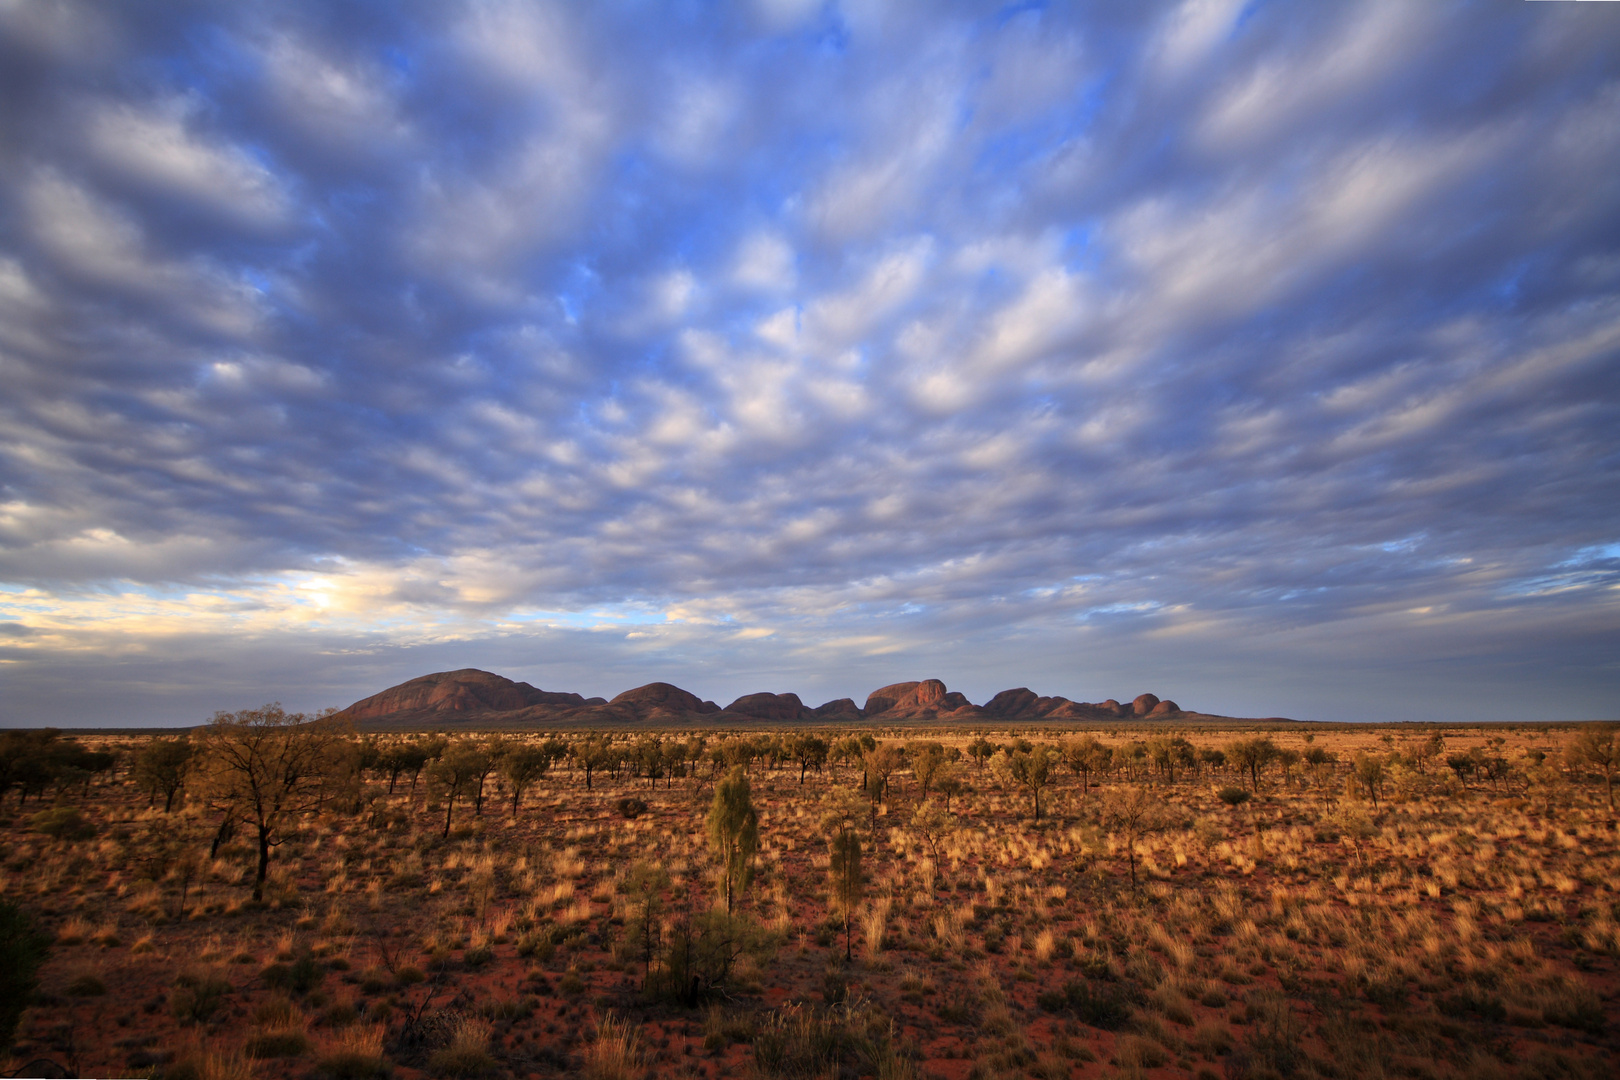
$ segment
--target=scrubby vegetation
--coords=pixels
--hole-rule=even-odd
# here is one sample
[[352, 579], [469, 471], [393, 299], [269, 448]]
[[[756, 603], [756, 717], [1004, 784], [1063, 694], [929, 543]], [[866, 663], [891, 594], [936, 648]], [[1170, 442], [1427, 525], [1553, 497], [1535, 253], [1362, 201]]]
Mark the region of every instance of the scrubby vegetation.
[[1607, 1077], [1617, 1072], [1620, 843], [1612, 808], [1613, 728], [1215, 730], [1142, 725], [1083, 731], [481, 734], [360, 736], [328, 718], [290, 716], [275, 708], [225, 716], [186, 737], [0, 732], [0, 972], [21, 1017], [0, 1073], [48, 1058], [74, 1074], [181, 1077], [834, 1076]]

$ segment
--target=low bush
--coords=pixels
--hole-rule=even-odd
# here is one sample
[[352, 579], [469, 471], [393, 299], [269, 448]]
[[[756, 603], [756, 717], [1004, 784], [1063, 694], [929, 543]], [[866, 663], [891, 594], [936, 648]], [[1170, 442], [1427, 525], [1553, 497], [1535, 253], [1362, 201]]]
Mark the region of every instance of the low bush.
[[1038, 1006], [1049, 1012], [1068, 1012], [1087, 1025], [1107, 1030], [1119, 1030], [1128, 1023], [1138, 996], [1125, 986], [1115, 985], [1098, 986], [1088, 981], [1070, 980], [1061, 989], [1042, 992], [1037, 997]]
[[296, 996], [304, 996], [319, 986], [324, 979], [326, 971], [309, 953], [303, 953], [290, 963], [278, 962], [268, 965], [261, 974], [266, 984], [272, 988], [289, 992]]
[[178, 977], [168, 999], [169, 1012], [183, 1024], [205, 1023], [224, 1003], [232, 988], [228, 981], [216, 974], [188, 972]]
[[56, 807], [36, 814], [30, 819], [33, 829], [56, 839], [72, 842], [93, 838], [97, 833], [97, 827], [86, 818], [77, 807]]
[[456, 1078], [464, 1080], [491, 1072], [497, 1063], [488, 1050], [491, 1033], [490, 1025], [483, 1021], [465, 1017], [460, 1019], [452, 1030], [448, 1044], [430, 1055], [428, 1062], [428, 1071], [436, 1076]]
[[317, 1071], [332, 1080], [373, 1080], [389, 1075], [389, 1065], [383, 1053], [384, 1033], [380, 1026], [358, 1027], [350, 1027], [322, 1042], [316, 1061]]

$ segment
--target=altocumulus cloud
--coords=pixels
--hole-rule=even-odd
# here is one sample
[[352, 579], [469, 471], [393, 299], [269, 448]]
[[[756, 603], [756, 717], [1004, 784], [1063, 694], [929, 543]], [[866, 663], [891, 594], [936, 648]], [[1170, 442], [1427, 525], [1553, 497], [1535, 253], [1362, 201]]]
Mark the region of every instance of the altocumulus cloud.
[[338, 705], [423, 671], [475, 664], [556, 688], [607, 694], [660, 677], [720, 700], [761, 688], [854, 697], [892, 679], [938, 676], [976, 700], [1014, 684], [1091, 700], [1152, 690], [1206, 710], [1330, 719], [1613, 715], [1620, 633], [1620, 13], [1610, 5], [1278, 4], [1191, 0], [1178, 6], [795, 3], [692, 5], [489, 3], [213, 5], [1, 4], [0, 17], [0, 719], [10, 723], [196, 722], [217, 707]]

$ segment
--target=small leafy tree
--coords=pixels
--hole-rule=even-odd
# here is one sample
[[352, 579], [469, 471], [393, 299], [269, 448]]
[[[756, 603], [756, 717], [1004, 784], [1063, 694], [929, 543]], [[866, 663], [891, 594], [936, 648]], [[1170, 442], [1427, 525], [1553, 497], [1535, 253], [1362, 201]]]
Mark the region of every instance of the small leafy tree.
[[1254, 790], [1258, 790], [1260, 773], [1271, 764], [1278, 759], [1279, 751], [1271, 739], [1266, 737], [1236, 740], [1228, 744], [1225, 751], [1227, 759], [1243, 773], [1248, 773]]
[[918, 782], [920, 798], [926, 802], [939, 770], [947, 764], [946, 752], [942, 744], [932, 741], [913, 743], [908, 747], [907, 754], [911, 762], [913, 774]]
[[644, 969], [643, 990], [649, 992], [653, 961], [660, 953], [663, 905], [662, 894], [670, 885], [670, 877], [663, 868], [653, 863], [639, 862], [632, 867], [626, 878], [626, 890], [631, 906], [627, 929], [630, 943], [642, 960]]
[[1616, 745], [1616, 728], [1611, 725], [1587, 725], [1578, 732], [1568, 749], [1567, 756], [1573, 764], [1597, 769], [1602, 773], [1605, 783], [1608, 803], [1611, 813], [1615, 808], [1613, 789], [1613, 775], [1620, 760], [1620, 749]]
[[862, 801], [858, 795], [846, 789], [839, 789], [829, 795], [822, 805], [821, 828], [828, 839], [830, 857], [829, 876], [831, 905], [843, 918], [846, 940], [846, 961], [852, 959], [852, 930], [855, 912], [863, 899], [865, 879], [862, 867], [862, 849], [858, 834], [859, 823], [864, 815]]
[[1314, 781], [1320, 784], [1322, 770], [1337, 762], [1337, 757], [1333, 752], [1321, 747], [1312, 746], [1305, 751], [1303, 759], [1305, 763], [1310, 770]]
[[476, 760], [473, 789], [475, 816], [481, 816], [489, 777], [497, 772], [509, 749], [508, 743], [500, 737], [496, 737], [478, 747], [481, 754]]
[[534, 783], [544, 777], [551, 764], [552, 757], [544, 745], [524, 744], [508, 751], [500, 763], [501, 773], [512, 796], [512, 813], [516, 816], [524, 792]]
[[1128, 859], [1133, 896], [1138, 889], [1137, 861], [1137, 845], [1144, 837], [1160, 830], [1165, 824], [1161, 806], [1144, 785], [1130, 784], [1112, 791], [1103, 808], [1103, 818], [1106, 825], [1121, 836]]
[[666, 759], [662, 738], [656, 735], [647, 735], [636, 741], [629, 751], [628, 758], [633, 764], [635, 773], [647, 779], [650, 787], [656, 787], [657, 782], [664, 774]]
[[968, 744], [967, 754], [974, 759], [977, 768], [982, 771], [983, 767], [996, 752], [996, 747], [988, 740], [982, 737], [978, 737]]
[[753, 861], [759, 846], [758, 815], [752, 803], [750, 787], [745, 768], [739, 764], [717, 785], [707, 822], [710, 845], [720, 869], [720, 890], [725, 902], [727, 915], [732, 914], [737, 896], [746, 889], [752, 875]]
[[612, 767], [619, 757], [609, 738], [602, 736], [590, 736], [573, 746], [573, 755], [578, 765], [584, 772], [586, 789], [593, 790], [593, 774], [598, 771]]
[[852, 931], [855, 912], [863, 898], [865, 880], [862, 865], [862, 847], [858, 834], [851, 829], [834, 835], [830, 843], [830, 865], [829, 872], [833, 897], [843, 920], [846, 939], [846, 961], [852, 960]]
[[297, 817], [317, 811], [327, 797], [349, 730], [328, 716], [315, 719], [300, 713], [288, 713], [277, 702], [259, 709], [217, 714], [199, 737], [211, 802], [226, 807], [227, 820], [239, 819], [255, 828], [258, 854], [253, 900], [262, 901], [272, 849], [280, 844], [282, 831]]
[[469, 740], [460, 740], [449, 745], [442, 754], [429, 768], [429, 784], [446, 802], [446, 815], [442, 835], [447, 838], [451, 827], [455, 802], [460, 797], [471, 792], [482, 776], [487, 776], [491, 763], [489, 751]]
[[791, 753], [801, 768], [800, 784], [803, 785], [807, 771], [813, 767], [819, 773], [827, 760], [830, 749], [828, 741], [820, 737], [811, 735], [802, 735], [794, 738], [790, 745]]
[[872, 806], [872, 821], [875, 827], [878, 808], [884, 797], [891, 778], [905, 763], [905, 756], [901, 747], [892, 743], [874, 746], [865, 753], [863, 760], [865, 765], [867, 789]]
[[951, 830], [952, 820], [949, 814], [931, 797], [920, 803], [913, 814], [911, 823], [913, 827], [928, 845], [936, 867], [940, 861], [939, 845]]
[[165, 813], [171, 812], [176, 796], [183, 787], [192, 769], [195, 749], [188, 739], [183, 737], [171, 739], [160, 738], [149, 741], [136, 756], [134, 767], [134, 780], [139, 788], [149, 793], [153, 802], [159, 794], [165, 797]]
[[411, 788], [413, 792], [420, 774], [430, 759], [435, 756], [433, 749], [425, 740], [412, 739], [407, 741], [394, 742], [379, 748], [373, 767], [388, 776], [388, 794], [392, 796], [400, 776], [407, 772], [411, 773]]
[[1082, 779], [1082, 796], [1089, 794], [1089, 778], [1092, 773], [1101, 771], [1106, 764], [1106, 756], [1110, 751], [1095, 736], [1086, 735], [1066, 740], [1062, 747], [1062, 756], [1065, 764]]
[[1032, 796], [1035, 822], [1040, 820], [1040, 793], [1051, 783], [1054, 763], [1057, 757], [1056, 752], [1045, 746], [1034, 746], [1027, 750], [1014, 749], [997, 753], [991, 760], [992, 772], [1007, 786], [1021, 788]]
[[1376, 809], [1382, 791], [1386, 770], [1385, 762], [1382, 758], [1362, 752], [1357, 752], [1353, 760], [1353, 769], [1356, 780], [1372, 801]]

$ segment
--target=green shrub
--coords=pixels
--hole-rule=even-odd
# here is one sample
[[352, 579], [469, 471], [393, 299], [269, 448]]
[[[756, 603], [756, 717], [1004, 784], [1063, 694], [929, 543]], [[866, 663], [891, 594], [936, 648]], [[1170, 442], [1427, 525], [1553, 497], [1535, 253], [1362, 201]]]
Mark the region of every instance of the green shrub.
[[266, 984], [272, 988], [288, 991], [297, 996], [306, 995], [320, 985], [325, 976], [325, 970], [309, 953], [303, 953], [291, 963], [272, 963], [263, 970], [262, 976]]
[[520, 957], [533, 958], [542, 963], [549, 962], [555, 954], [556, 944], [549, 929], [535, 929], [523, 935], [517, 943], [517, 952]]
[[390, 987], [392, 980], [386, 969], [378, 967], [371, 967], [362, 972], [359, 978], [359, 987], [362, 993], [369, 995], [380, 994]]
[[376, 1080], [389, 1074], [389, 1065], [383, 1053], [383, 1029], [376, 1025], [369, 1027], [353, 1027], [346, 1029], [324, 1045], [316, 1061], [317, 1071], [331, 1080]]
[[208, 974], [185, 973], [177, 978], [176, 983], [169, 996], [168, 1003], [171, 1014], [183, 1024], [206, 1022], [220, 1007], [232, 988], [228, 981], [216, 975]]
[[86, 819], [80, 810], [74, 807], [57, 807], [34, 814], [30, 820], [33, 829], [59, 840], [76, 841], [90, 839], [96, 835], [97, 829], [93, 823]]
[[519, 1021], [528, 1019], [536, 1010], [539, 1004], [538, 999], [532, 995], [519, 999], [507, 999], [493, 998], [479, 1005], [476, 1011], [479, 1016], [489, 1020]]
[[29, 915], [10, 902], [0, 900], [0, 1051], [10, 1047], [27, 1001], [37, 984], [37, 972], [45, 960], [52, 937], [37, 926]]
[[358, 1012], [352, 1004], [340, 1001], [328, 1007], [320, 1014], [319, 1023], [325, 1027], [334, 1028], [342, 1028], [354, 1023], [358, 1018]]
[[1062, 989], [1042, 992], [1037, 997], [1037, 1004], [1044, 1010], [1050, 1012], [1069, 1012], [1088, 1025], [1107, 1030], [1119, 1030], [1129, 1022], [1136, 996], [1125, 987], [1113, 986], [1096, 986], [1089, 982], [1069, 980]]

